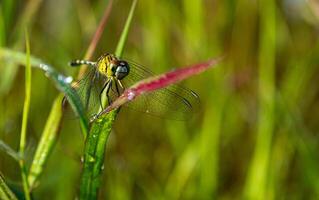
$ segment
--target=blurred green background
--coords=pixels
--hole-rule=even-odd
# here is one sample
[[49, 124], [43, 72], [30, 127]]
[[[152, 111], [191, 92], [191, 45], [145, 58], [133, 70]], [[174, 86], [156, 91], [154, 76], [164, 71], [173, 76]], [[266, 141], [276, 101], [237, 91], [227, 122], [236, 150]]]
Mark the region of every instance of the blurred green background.
[[[189, 0], [171, 1], [139, 0], [123, 55], [148, 67], [157, 74], [179, 66], [185, 66], [224, 54], [227, 56], [218, 67], [182, 83], [198, 93], [201, 99], [201, 111], [188, 121], [165, 120], [127, 109], [121, 110], [108, 142], [100, 199], [319, 199], [318, 140], [317, 131], [319, 127], [319, 86], [318, 82], [319, 42], [318, 38], [319, 24], [319, 3], [315, 0], [250, 0]], [[83, 57], [108, 1], [65, 0], [0, 0], [0, 46], [24, 52], [24, 29], [26, 25], [30, 35], [31, 54], [51, 64], [65, 75], [76, 75], [76, 69], [68, 67], [67, 63], [72, 59]], [[84, 141], [77, 120], [64, 120], [58, 140], [33, 195], [35, 199], [74, 199], [78, 193]], [[24, 68], [2, 60], [0, 66], [0, 138], [16, 150], [19, 144], [24, 95]], [[33, 68], [31, 108], [28, 124], [27, 157], [32, 158], [54, 99], [58, 92], [50, 80], [45, 77], [42, 71]], [[131, 0], [115, 0], [105, 31], [94, 55], [94, 60], [107, 51], [113, 53], [130, 8]], [[0, 171], [13, 188], [22, 187], [18, 163], [5, 153], [0, 152]]]

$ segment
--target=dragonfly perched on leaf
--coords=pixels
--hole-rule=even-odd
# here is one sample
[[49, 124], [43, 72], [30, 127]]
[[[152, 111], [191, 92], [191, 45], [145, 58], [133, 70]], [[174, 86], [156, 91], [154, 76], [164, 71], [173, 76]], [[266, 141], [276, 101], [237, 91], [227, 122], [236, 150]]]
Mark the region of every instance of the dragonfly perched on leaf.
[[[86, 111], [90, 117], [93, 117], [104, 109], [123, 93], [125, 89], [131, 86], [141, 80], [154, 76], [152, 72], [146, 68], [134, 62], [119, 58], [111, 54], [104, 54], [95, 62], [84, 60], [74, 60], [70, 62], [71, 66], [89, 65], [89, 68], [83, 76], [78, 81], [73, 84], [73, 88], [75, 88], [79, 95]], [[191, 117], [194, 112], [199, 108], [199, 98], [197, 94], [191, 90], [176, 84], [173, 84], [168, 87], [153, 91], [142, 95], [125, 105], [132, 109], [150, 114], [156, 116], [170, 119], [183, 120]]]

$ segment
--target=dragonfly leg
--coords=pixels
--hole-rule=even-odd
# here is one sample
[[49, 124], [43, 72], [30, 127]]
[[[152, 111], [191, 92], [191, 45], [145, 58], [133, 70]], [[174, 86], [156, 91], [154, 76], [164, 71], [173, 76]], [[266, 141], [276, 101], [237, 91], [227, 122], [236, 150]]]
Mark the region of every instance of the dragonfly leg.
[[121, 88], [124, 90], [124, 87], [121, 81], [122, 80], [117, 80]]
[[109, 87], [111, 80], [107, 80], [102, 89], [100, 92], [99, 97], [100, 105], [103, 110], [104, 108], [103, 109], [102, 99], [102, 95], [105, 89], [107, 89], [108, 92], [110, 85]]
[[112, 87], [112, 81], [113, 83], [112, 79], [111, 79], [108, 84], [106, 91], [106, 95], [108, 103], [109, 106], [111, 103], [110, 97], [109, 96], [109, 92]]
[[118, 88], [118, 83], [119, 82], [115, 81], [115, 85], [118, 96], [119, 98], [120, 94], [119, 87]]

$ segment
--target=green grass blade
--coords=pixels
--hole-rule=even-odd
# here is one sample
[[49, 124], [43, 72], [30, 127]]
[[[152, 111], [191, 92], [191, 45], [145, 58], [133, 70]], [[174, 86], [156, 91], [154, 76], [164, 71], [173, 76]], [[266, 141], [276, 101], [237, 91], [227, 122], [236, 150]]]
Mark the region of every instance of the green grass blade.
[[88, 136], [84, 151], [84, 165], [83, 169], [82, 180], [80, 190], [80, 199], [97, 199], [98, 191], [100, 184], [100, 180], [101, 176], [102, 168], [104, 161], [105, 148], [108, 137], [111, 131], [113, 122], [115, 117], [108, 116], [111, 115], [116, 115], [116, 112], [112, 112], [107, 116], [109, 117], [104, 117], [100, 119], [95, 123], [93, 123], [89, 136]]
[[121, 34], [120, 39], [118, 43], [115, 51], [115, 55], [119, 57], [121, 57], [123, 53], [123, 51], [128, 35], [129, 30], [132, 20], [135, 10], [137, 2], [137, 0], [133, 0], [130, 11], [128, 16], [123, 30]]
[[11, 148], [11, 147], [1, 140], [0, 141], [0, 150], [4, 151], [5, 152], [9, 155], [14, 159], [17, 161], [20, 161], [21, 157], [18, 153]]
[[272, 143], [272, 137], [274, 132], [275, 106], [275, 65], [276, 43], [276, 6], [275, 1], [269, 1], [261, 0], [259, 6], [260, 13], [261, 29], [259, 59], [259, 84], [258, 82], [259, 90], [259, 101], [260, 107], [258, 115], [257, 140], [256, 143], [255, 150], [246, 182], [245, 195], [246, 199], [252, 199], [256, 200], [261, 199], [268, 199], [267, 196], [268, 184], [269, 166]]
[[[100, 185], [101, 171], [104, 161], [105, 148], [107, 141], [109, 135], [118, 112], [118, 110], [114, 110], [107, 114], [108, 115], [104, 115], [98, 120], [94, 121], [89, 136], [86, 141], [84, 155], [84, 166], [82, 174], [80, 190], [80, 199], [96, 199]], [[127, 19], [115, 52], [116, 55], [120, 57], [122, 55], [128, 33], [136, 6], [138, 0], [134, 0], [131, 7], [130, 12]]]
[[89, 125], [87, 117], [85, 113], [85, 111], [79, 96], [75, 90], [71, 87], [70, 83], [72, 82], [72, 78], [70, 77], [66, 77], [62, 75], [57, 72], [50, 66], [45, 64], [40, 64], [40, 68], [45, 71], [45, 73], [54, 83], [58, 90], [59, 90], [64, 93], [67, 99], [73, 110], [77, 115], [79, 118], [81, 129], [85, 139], [85, 136], [86, 138], [89, 129]]
[[5, 181], [3, 176], [0, 173], [0, 199], [3, 200], [17, 200], [16, 196], [13, 193], [7, 185]]
[[28, 183], [29, 183], [31, 190], [35, 185], [35, 184], [43, 170], [44, 165], [48, 159], [49, 155], [53, 148], [56, 141], [57, 135], [59, 131], [58, 131], [60, 127], [60, 122], [62, 118], [62, 108], [61, 106], [64, 95], [60, 94], [55, 100], [43, 132], [39, 143], [34, 157], [29, 171], [28, 178]]
[[[24, 102], [23, 115], [21, 131], [20, 142], [20, 149], [19, 147], [20, 154], [23, 158], [24, 156], [25, 147], [26, 143], [26, 136], [27, 128], [28, 116], [30, 108], [31, 92], [31, 73], [30, 52], [30, 47], [29, 38], [26, 30], [26, 59], [25, 80], [25, 98]], [[29, 186], [27, 180], [27, 173], [24, 159], [22, 159], [19, 161], [21, 171], [23, 188], [25, 196], [26, 200], [32, 199], [30, 197]]]

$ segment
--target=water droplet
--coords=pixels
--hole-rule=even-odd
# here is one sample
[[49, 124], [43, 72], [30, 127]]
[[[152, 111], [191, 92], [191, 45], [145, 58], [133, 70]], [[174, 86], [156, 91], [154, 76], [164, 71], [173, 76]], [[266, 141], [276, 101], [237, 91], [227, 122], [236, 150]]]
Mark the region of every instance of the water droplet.
[[131, 89], [130, 91], [128, 91], [127, 97], [129, 101], [130, 99], [130, 101], [134, 99], [136, 94], [135, 95], [135, 91], [134, 93]]
[[88, 162], [95, 162], [95, 158], [93, 156], [89, 155], [88, 158]]
[[38, 66], [45, 71], [48, 71], [49, 70], [49, 66], [45, 64], [42, 64], [42, 63]]
[[62, 75], [58, 75], [58, 80], [60, 81], [68, 84], [72, 82], [73, 78], [72, 80], [72, 77], [68, 76], [70, 77], [66, 77]]
[[71, 83], [73, 80], [74, 79], [70, 76], [69, 76], [65, 78], [65, 82], [67, 83]]

